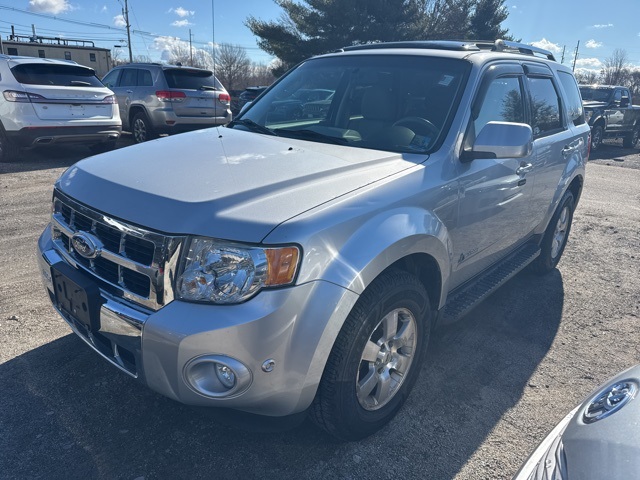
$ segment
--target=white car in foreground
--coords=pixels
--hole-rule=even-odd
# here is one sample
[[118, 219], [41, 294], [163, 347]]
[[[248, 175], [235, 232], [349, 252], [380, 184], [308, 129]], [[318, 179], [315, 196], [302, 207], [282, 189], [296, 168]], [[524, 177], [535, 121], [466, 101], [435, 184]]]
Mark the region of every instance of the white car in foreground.
[[0, 145], [0, 162], [16, 161], [21, 147], [43, 146], [51, 144], [68, 143], [85, 144], [95, 153], [113, 149], [121, 131], [121, 121], [114, 94], [97, 78], [93, 69], [68, 61], [16, 56], [0, 55]]

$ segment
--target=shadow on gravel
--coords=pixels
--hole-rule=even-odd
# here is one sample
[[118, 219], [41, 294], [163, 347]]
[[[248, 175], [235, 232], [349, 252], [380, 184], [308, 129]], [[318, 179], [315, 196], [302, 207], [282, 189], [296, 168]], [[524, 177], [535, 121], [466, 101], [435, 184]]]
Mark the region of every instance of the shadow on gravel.
[[[403, 478], [447, 479], [455, 476], [499, 421], [528, 388], [545, 388], [531, 385], [529, 379], [552, 344], [561, 321], [564, 293], [560, 272], [555, 271], [544, 277], [521, 273], [460, 322], [434, 333], [428, 358], [420, 378], [405, 407], [387, 428], [362, 442], [340, 445], [305, 421], [299, 426], [277, 421], [263, 422], [253, 417], [227, 411], [189, 408], [157, 395], [104, 362], [74, 335], [69, 335], [20, 356], [0, 366], [0, 432], [0, 470], [2, 478], [98, 478], [103, 479], [225, 478], [396, 478], [400, 473]], [[496, 471], [495, 478], [509, 478], [514, 472]]]

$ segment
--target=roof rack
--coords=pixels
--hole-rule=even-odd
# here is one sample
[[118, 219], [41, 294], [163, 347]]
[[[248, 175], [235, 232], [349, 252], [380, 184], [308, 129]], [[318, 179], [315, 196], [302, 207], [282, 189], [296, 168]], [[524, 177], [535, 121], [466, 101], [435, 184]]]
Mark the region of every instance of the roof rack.
[[422, 41], [407, 41], [380, 43], [375, 43], [350, 46], [337, 50], [335, 52], [378, 49], [393, 48], [409, 48], [432, 49], [459, 51], [466, 51], [471, 52], [476, 51], [486, 50], [510, 53], [517, 53], [532, 56], [542, 56], [552, 61], [556, 61], [552, 52], [536, 47], [516, 42], [499, 39], [494, 42], [488, 41], [464, 40]]

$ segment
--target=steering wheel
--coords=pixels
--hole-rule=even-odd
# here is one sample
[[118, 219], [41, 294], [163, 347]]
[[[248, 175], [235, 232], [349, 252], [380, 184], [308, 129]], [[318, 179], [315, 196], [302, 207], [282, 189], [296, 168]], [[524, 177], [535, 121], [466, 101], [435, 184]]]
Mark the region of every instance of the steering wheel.
[[[407, 116], [409, 117], [404, 117], [396, 121], [392, 126], [403, 126], [410, 129], [416, 134], [435, 137], [439, 134], [439, 130], [433, 123], [426, 119], [421, 117], [413, 116]], [[411, 128], [416, 127], [418, 128]]]

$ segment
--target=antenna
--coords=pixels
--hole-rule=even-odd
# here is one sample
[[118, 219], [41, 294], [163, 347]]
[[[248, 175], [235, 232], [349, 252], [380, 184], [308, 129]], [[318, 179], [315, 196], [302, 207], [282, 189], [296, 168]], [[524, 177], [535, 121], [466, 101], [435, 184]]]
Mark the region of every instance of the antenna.
[[212, 49], [213, 69], [213, 73], [215, 79], [216, 77], [217, 80], [216, 73], [216, 55], [215, 32], [215, 0], [211, 0], [212, 18]]

